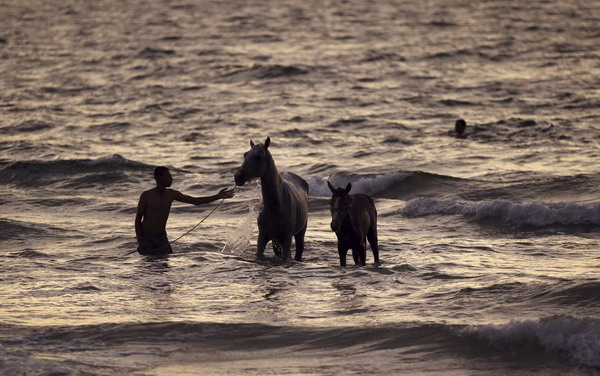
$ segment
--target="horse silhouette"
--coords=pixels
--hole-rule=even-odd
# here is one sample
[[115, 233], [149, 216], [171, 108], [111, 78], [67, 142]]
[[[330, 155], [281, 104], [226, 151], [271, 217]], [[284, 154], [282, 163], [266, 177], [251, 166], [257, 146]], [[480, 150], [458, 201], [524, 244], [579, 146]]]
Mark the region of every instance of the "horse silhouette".
[[377, 233], [377, 212], [372, 198], [364, 194], [349, 194], [352, 186], [349, 182], [346, 188], [334, 188], [328, 180], [327, 184], [333, 194], [330, 203], [332, 217], [331, 228], [335, 233], [338, 239], [338, 250], [341, 266], [346, 266], [346, 256], [349, 249], [352, 249], [352, 254], [355, 264], [366, 265], [366, 239], [368, 239], [370, 245], [373, 253], [375, 263], [379, 263], [379, 253]]
[[257, 242], [256, 258], [264, 258], [264, 251], [267, 243], [271, 240], [275, 254], [283, 260], [289, 260], [292, 240], [294, 236], [296, 249], [294, 260], [301, 261], [304, 248], [304, 238], [307, 226], [308, 206], [308, 193], [309, 187], [306, 181], [299, 176], [289, 172], [279, 173], [269, 150], [270, 138], [268, 137], [263, 144], [255, 144], [250, 140], [251, 149], [244, 154], [244, 162], [234, 175], [236, 186], [242, 186], [248, 181], [254, 178], [260, 178], [262, 195], [262, 202], [257, 222], [259, 231]]

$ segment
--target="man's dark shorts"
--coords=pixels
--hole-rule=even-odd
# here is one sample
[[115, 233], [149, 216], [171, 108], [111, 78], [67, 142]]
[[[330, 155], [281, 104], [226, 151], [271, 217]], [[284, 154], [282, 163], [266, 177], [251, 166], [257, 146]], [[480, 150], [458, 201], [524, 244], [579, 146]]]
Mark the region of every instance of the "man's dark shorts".
[[141, 238], [142, 249], [139, 249], [138, 252], [143, 255], [164, 255], [173, 253], [171, 246], [169, 242], [166, 234], [144, 234]]

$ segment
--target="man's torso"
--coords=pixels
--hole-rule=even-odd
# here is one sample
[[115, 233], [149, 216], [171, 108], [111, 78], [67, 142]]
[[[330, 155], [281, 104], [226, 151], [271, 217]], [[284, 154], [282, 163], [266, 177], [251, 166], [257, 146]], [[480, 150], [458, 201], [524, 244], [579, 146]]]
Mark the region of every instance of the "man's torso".
[[175, 196], [175, 190], [167, 189], [161, 193], [155, 188], [145, 192], [146, 206], [142, 223], [143, 233], [158, 234], [166, 234], [166, 223], [168, 219], [171, 206]]

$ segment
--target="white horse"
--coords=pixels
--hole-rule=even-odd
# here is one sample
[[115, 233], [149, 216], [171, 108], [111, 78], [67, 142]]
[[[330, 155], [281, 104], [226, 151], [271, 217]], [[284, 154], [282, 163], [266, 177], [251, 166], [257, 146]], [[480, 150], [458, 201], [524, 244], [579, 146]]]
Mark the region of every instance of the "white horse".
[[259, 235], [257, 241], [257, 258], [264, 258], [264, 252], [267, 242], [272, 241], [275, 254], [283, 260], [289, 260], [292, 240], [294, 236], [296, 249], [294, 260], [301, 261], [304, 248], [304, 238], [307, 226], [308, 206], [308, 193], [309, 187], [306, 181], [296, 174], [285, 172], [280, 174], [268, 149], [271, 140], [268, 136], [263, 144], [255, 144], [250, 140], [251, 149], [244, 154], [244, 162], [234, 175], [236, 186], [242, 186], [246, 182], [254, 178], [261, 178], [262, 203], [258, 220]]

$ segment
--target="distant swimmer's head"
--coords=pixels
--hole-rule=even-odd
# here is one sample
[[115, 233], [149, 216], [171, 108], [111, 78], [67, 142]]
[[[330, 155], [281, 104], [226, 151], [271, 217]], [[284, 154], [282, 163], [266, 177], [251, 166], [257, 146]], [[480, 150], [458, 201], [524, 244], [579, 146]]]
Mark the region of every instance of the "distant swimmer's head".
[[466, 133], [465, 133], [467, 125], [466, 126], [466, 122], [464, 119], [460, 119], [456, 121], [455, 126], [456, 137], [459, 138], [466, 138]]
[[154, 177], [157, 183], [157, 185], [160, 185], [166, 187], [170, 187], [172, 184], [173, 179], [172, 178], [171, 174], [168, 168], [163, 166], [159, 166], [155, 168], [154, 173]]

